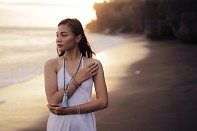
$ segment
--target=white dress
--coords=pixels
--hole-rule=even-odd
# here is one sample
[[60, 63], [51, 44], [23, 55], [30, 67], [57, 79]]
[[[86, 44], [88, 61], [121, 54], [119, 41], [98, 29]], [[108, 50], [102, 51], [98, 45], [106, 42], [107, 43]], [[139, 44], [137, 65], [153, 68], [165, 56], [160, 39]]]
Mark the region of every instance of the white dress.
[[[66, 115], [56, 115], [52, 113], [49, 114], [49, 116], [47, 124], [47, 131], [96, 131], [96, 124], [95, 113], [93, 112], [91, 113], [82, 114]], [[91, 78], [82, 83], [81, 85], [70, 98], [68, 101], [69, 105], [70, 106], [74, 106], [86, 103], [91, 101], [92, 91], [93, 83], [93, 79]], [[64, 86], [64, 79], [63, 81], [64, 76], [64, 72], [63, 65], [62, 67], [57, 74], [58, 88], [58, 90], [62, 89]], [[68, 83], [71, 78], [67, 71], [65, 69], [65, 74], [66, 84]], [[81, 68], [83, 68], [83, 57], [82, 59]]]

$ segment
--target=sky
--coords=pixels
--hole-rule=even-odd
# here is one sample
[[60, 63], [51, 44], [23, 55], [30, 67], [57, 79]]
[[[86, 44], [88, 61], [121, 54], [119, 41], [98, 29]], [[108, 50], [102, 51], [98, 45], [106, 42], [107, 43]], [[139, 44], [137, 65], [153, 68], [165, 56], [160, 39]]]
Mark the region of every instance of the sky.
[[105, 0], [41, 0], [0, 0], [0, 27], [52, 27], [56, 27], [59, 22], [63, 19], [68, 17], [75, 18], [79, 19], [83, 25], [84, 26], [90, 21], [93, 19], [96, 19], [95, 10], [94, 12], [93, 6], [95, 2], [102, 2]]

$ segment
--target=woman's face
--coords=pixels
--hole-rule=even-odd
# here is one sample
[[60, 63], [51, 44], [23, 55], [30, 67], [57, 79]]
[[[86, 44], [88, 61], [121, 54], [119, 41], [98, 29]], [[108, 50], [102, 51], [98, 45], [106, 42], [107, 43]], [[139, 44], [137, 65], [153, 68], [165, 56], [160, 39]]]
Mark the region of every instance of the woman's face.
[[57, 38], [56, 36], [56, 43], [59, 51], [68, 51], [73, 49], [77, 44], [76, 36], [73, 34], [70, 27], [66, 25], [62, 25], [58, 26], [58, 28], [56, 34]]

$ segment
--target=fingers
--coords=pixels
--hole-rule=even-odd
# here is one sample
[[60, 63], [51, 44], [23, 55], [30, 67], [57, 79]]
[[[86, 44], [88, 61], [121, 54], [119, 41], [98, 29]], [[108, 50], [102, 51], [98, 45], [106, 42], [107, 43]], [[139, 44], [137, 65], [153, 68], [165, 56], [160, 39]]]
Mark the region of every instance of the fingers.
[[97, 70], [91, 74], [91, 76], [95, 76], [98, 72], [98, 70]]
[[95, 63], [91, 63], [87, 65], [87, 68], [89, 68], [94, 65], [95, 65]]
[[47, 105], [50, 111], [52, 111], [57, 110], [57, 107], [52, 106], [48, 104], [49, 105]]
[[47, 106], [49, 109], [51, 113], [58, 115], [59, 113], [59, 111], [61, 107], [60, 108], [59, 104], [47, 104]]
[[98, 65], [92, 69], [91, 72], [91, 76], [93, 76], [97, 74], [99, 68]]
[[91, 70], [92, 70], [97, 67], [98, 67], [98, 64], [97, 63], [92, 63], [94, 64], [90, 64], [92, 65], [87, 67]]
[[58, 113], [57, 109], [54, 109], [54, 107], [48, 107], [51, 113], [56, 114]]
[[55, 107], [60, 107], [62, 105], [60, 104], [49, 104], [46, 106]]
[[81, 70], [80, 70], [76, 76], [76, 81], [78, 79], [77, 83], [78, 82], [81, 83], [86, 80], [90, 78], [91, 77], [92, 77], [97, 74], [99, 68], [99, 64], [97, 63], [93, 63], [95, 62], [91, 63], [90, 63], [85, 67]]
[[97, 72], [99, 68], [98, 64], [96, 63], [92, 63], [94, 64], [90, 64], [92, 65], [88, 67], [90, 68], [87, 69], [89, 69], [89, 73], [90, 77], [91, 77], [97, 74]]

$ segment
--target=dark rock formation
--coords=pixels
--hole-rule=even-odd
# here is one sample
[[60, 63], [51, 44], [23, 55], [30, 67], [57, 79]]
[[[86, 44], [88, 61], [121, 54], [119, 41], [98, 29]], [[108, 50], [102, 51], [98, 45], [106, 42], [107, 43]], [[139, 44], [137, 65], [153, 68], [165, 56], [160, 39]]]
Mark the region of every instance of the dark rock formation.
[[95, 3], [94, 7], [96, 11], [97, 19], [96, 21], [91, 21], [86, 27], [92, 31], [97, 32], [107, 31], [111, 33], [120, 32], [144, 32], [148, 36], [146, 37], [161, 39], [173, 38], [175, 37], [185, 42], [197, 42], [197, 0], [133, 0], [118, 1], [107, 3], [106, 2], [102, 3]]

